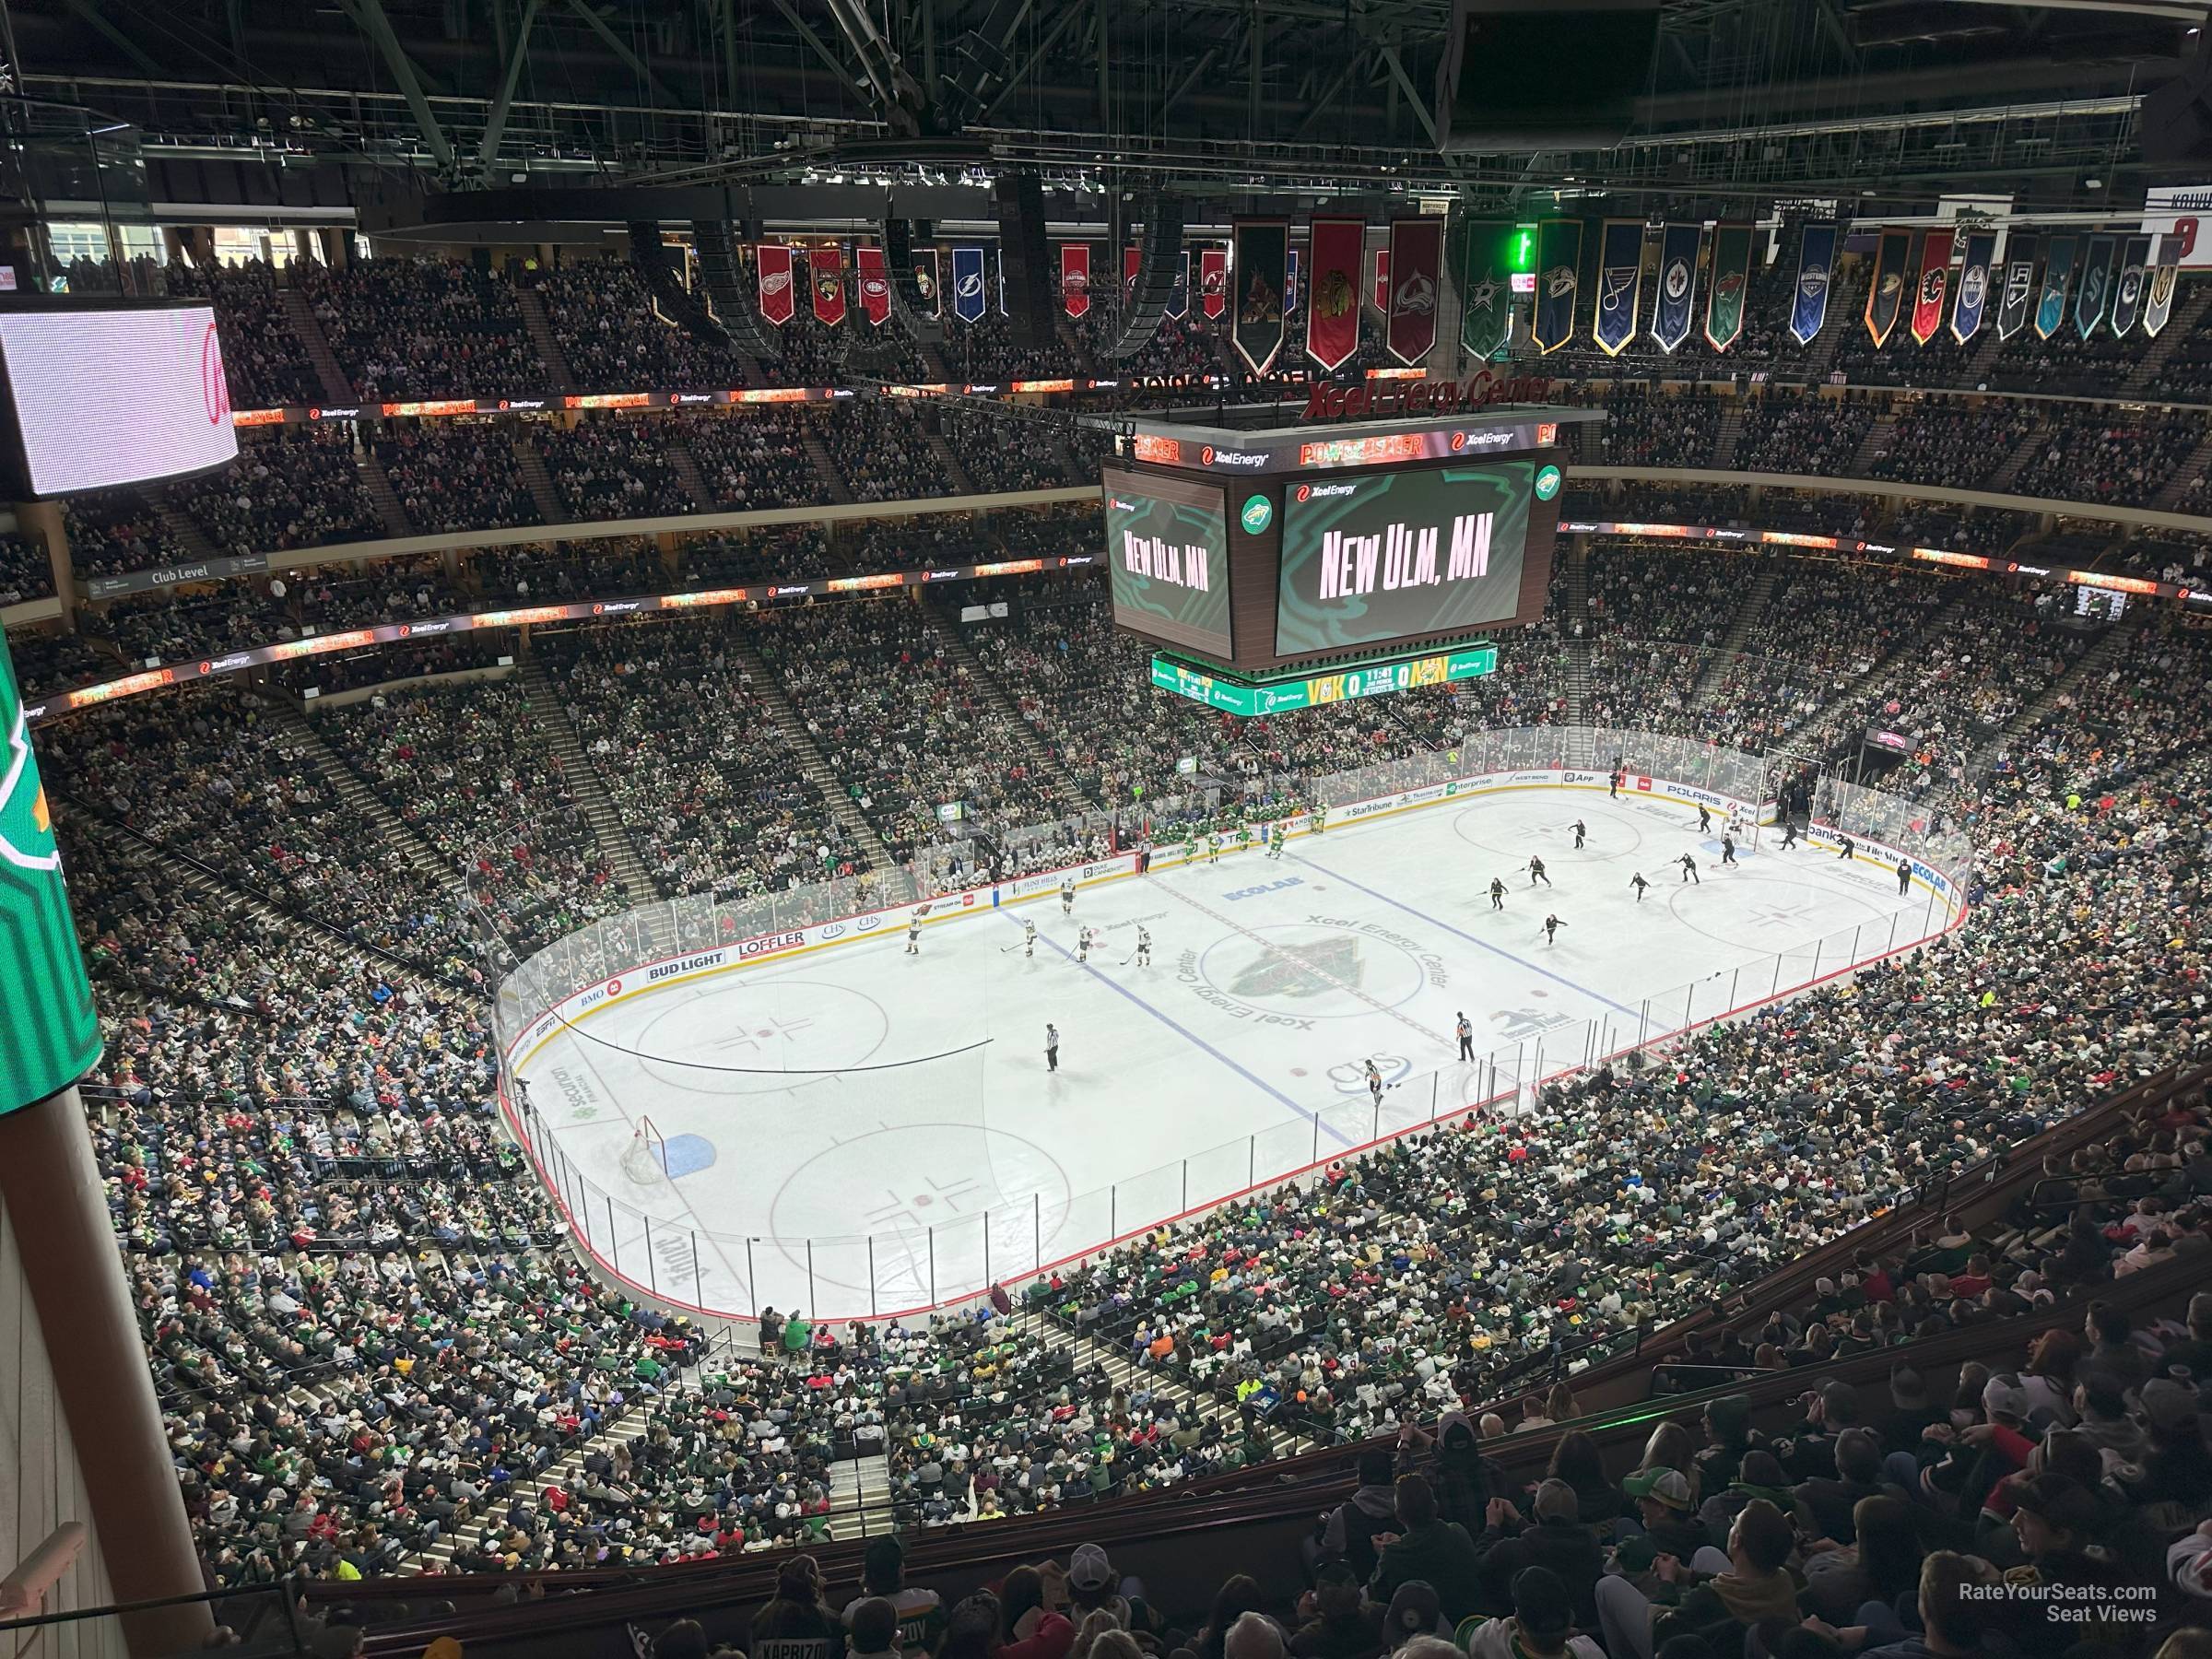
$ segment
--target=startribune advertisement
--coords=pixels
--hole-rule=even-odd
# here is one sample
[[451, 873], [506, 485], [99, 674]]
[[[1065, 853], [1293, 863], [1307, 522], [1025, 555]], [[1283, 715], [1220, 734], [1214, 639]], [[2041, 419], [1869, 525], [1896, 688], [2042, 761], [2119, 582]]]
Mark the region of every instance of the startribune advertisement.
[[0, 645], [0, 987], [5, 987], [6, 1018], [0, 1018], [0, 1113], [17, 1109], [75, 1083], [97, 1058], [101, 1048], [97, 1018], [70, 915], [51, 817], [30, 748], [27, 722], [6, 648]]

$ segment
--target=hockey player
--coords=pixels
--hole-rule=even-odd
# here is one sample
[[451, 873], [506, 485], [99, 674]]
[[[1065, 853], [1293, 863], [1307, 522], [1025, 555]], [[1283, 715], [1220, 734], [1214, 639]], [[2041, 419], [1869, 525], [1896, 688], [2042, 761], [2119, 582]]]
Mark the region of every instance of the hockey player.
[[1240, 853], [1248, 851], [1252, 841], [1252, 831], [1248, 823], [1240, 823], [1236, 833], [1237, 850]]
[[1574, 841], [1574, 850], [1583, 850], [1586, 837], [1586, 824], [1579, 818], [1573, 823]]
[[1272, 826], [1269, 837], [1269, 859], [1280, 860], [1284, 854], [1287, 836], [1284, 824], [1279, 820]]
[[1085, 964], [1088, 960], [1088, 954], [1092, 942], [1093, 933], [1091, 927], [1084, 926], [1078, 931], [1078, 943], [1077, 960], [1078, 964]]
[[1791, 850], [1795, 846], [1798, 838], [1796, 825], [1794, 818], [1784, 818], [1784, 836], [1782, 845], [1782, 850]]
[[1489, 894], [1493, 911], [1501, 911], [1505, 908], [1504, 901], [1506, 888], [1501, 879], [1494, 877], [1489, 886]]
[[1217, 864], [1221, 847], [1222, 839], [1218, 831], [1209, 831], [1206, 838], [1207, 862], [1209, 865]]
[[1617, 768], [1610, 774], [1609, 790], [1609, 798], [1618, 799], [1619, 790], [1625, 776], [1624, 770]]
[[1683, 870], [1682, 881], [1700, 885], [1701, 880], [1694, 856], [1686, 853], [1679, 861]]
[[1642, 902], [1649, 883], [1640, 871], [1631, 876], [1631, 886], [1635, 892], [1637, 904]]
[[1900, 856], [1896, 867], [1899, 883], [1899, 895], [1903, 896], [1908, 893], [1912, 880], [1912, 869], [1909, 860]]
[[1147, 930], [1141, 924], [1137, 929], [1135, 960], [1137, 966], [1148, 968], [1151, 964], [1151, 939]]
[[1852, 860], [1855, 853], [1855, 844], [1852, 838], [1846, 834], [1841, 837], [1841, 860], [1846, 862]]
[[1383, 1081], [1378, 1066], [1371, 1057], [1366, 1061], [1366, 1081], [1371, 1100], [1378, 1108], [1383, 1088]]
[[1310, 822], [1312, 833], [1318, 836], [1324, 832], [1327, 812], [1325, 805], [1317, 802], [1311, 810]]
[[1033, 919], [1025, 916], [1023, 923], [1024, 930], [1024, 958], [1033, 959], [1037, 935], [1037, 930]]
[[1198, 852], [1198, 843], [1194, 834], [1187, 837], [1183, 844], [1183, 863], [1186, 867], [1196, 863]]
[[1531, 888], [1540, 881], [1548, 888], [1551, 884], [1541, 858], [1532, 856], [1526, 867], [1531, 877]]
[[1711, 813], [1705, 805], [1700, 804], [1698, 807], [1699, 820], [1699, 830], [1700, 834], [1710, 833]]
[[1567, 924], [1554, 913], [1547, 915], [1543, 927], [1548, 947], [1555, 944], [1557, 931]]
[[907, 933], [905, 953], [910, 956], [918, 956], [918, 943], [921, 916], [918, 911], [910, 919]]
[[1735, 843], [1732, 833], [1724, 832], [1722, 841], [1722, 866], [1736, 866]]
[[1048, 1022], [1045, 1041], [1045, 1054], [1048, 1064], [1048, 1072], [1056, 1072], [1058, 1065], [1059, 1035], [1054, 1024]]
[[1061, 885], [1060, 893], [1064, 916], [1072, 914], [1072, 909], [1076, 894], [1076, 887], [1073, 877], [1065, 877]]

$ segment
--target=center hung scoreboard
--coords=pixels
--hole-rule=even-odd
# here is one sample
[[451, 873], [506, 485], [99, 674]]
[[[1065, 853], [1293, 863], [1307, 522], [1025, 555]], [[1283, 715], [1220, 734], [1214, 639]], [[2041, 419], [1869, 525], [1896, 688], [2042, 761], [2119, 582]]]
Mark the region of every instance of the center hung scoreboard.
[[1257, 714], [1475, 677], [1495, 669], [1488, 632], [1537, 621], [1547, 606], [1564, 475], [1559, 432], [1594, 411], [1517, 406], [1465, 416], [1249, 430], [1140, 418], [1101, 477], [1111, 594], [1116, 625], [1158, 646], [1153, 684], [1232, 713]]

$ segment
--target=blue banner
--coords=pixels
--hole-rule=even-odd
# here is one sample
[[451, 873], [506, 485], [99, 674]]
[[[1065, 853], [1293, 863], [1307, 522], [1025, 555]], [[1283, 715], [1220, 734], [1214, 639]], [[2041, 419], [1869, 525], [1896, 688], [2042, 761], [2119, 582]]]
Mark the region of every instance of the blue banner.
[[1581, 219], [1545, 219], [1539, 224], [1534, 335], [1540, 351], [1547, 354], [1569, 343], [1575, 331], [1584, 228]]
[[955, 246], [952, 251], [952, 311], [962, 323], [976, 324], [984, 316], [988, 304], [984, 277], [983, 249], [979, 246]]
[[1950, 324], [1954, 338], [1962, 345], [1971, 340], [1981, 329], [1990, 292], [1996, 236], [1994, 230], [1979, 230], [1967, 233]]
[[2095, 234], [2089, 238], [2076, 296], [2075, 322], [2078, 335], [2085, 340], [2092, 336], [2104, 320], [2112, 286], [2113, 256], [2117, 239], [2110, 234]]
[[1603, 224], [1600, 246], [1597, 297], [1593, 321], [1593, 337], [1597, 346], [1609, 356], [1618, 356], [1634, 337], [1640, 309], [1642, 251], [1645, 227], [1642, 219], [1608, 219]]
[[1185, 319], [1189, 312], [1190, 288], [1190, 254], [1186, 248], [1181, 254], [1178, 276], [1171, 290], [1170, 297], [1165, 308], [1165, 316], [1178, 320]]
[[1793, 292], [1790, 329], [1794, 338], [1802, 346], [1809, 343], [1823, 328], [1831, 284], [1832, 265], [1838, 240], [1838, 226], [1832, 222], [1807, 222], [1802, 228], [1800, 259]]
[[1663, 352], [1673, 353], [1688, 337], [1694, 314], [1701, 228], [1696, 224], [1667, 224], [1663, 229], [1654, 309], [1651, 329], [1652, 337]]
[[2080, 239], [2068, 233], [2053, 237], [2045, 262], [2043, 276], [2032, 324], [2039, 337], [2048, 339], [2063, 326], [2065, 314], [2065, 303], [2074, 264]]

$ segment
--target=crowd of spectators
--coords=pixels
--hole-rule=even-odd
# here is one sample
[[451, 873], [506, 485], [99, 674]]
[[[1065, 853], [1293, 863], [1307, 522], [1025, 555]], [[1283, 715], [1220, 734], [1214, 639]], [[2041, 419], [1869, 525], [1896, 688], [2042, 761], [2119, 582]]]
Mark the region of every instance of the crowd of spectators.
[[806, 437], [812, 416], [771, 406], [731, 412], [700, 411], [682, 414], [670, 430], [691, 453], [712, 511], [743, 511], [812, 505], [825, 498], [827, 485], [807, 450]]
[[2171, 411], [2120, 411], [2099, 406], [2055, 404], [2046, 406], [2039, 448], [2015, 477], [2013, 488], [2019, 494], [2127, 507], [2147, 507], [2206, 434], [2200, 418]]
[[1615, 466], [1702, 467], [1712, 464], [1721, 405], [1713, 395], [1695, 390], [1665, 392], [1635, 383], [1612, 388], [1604, 401], [1605, 421], [1595, 429], [1596, 449], [1583, 453], [1597, 464]]
[[529, 338], [513, 289], [502, 276], [462, 261], [378, 257], [336, 269], [304, 262], [288, 268], [290, 279], [300, 287], [335, 356], [360, 397], [369, 401], [457, 398], [543, 398], [550, 389], [548, 372]]
[[43, 548], [14, 532], [0, 533], [0, 607], [53, 595], [54, 592], [51, 562]]
[[1746, 404], [1731, 468], [1737, 471], [1780, 473], [1825, 477], [1848, 477], [1852, 461], [1871, 429], [1881, 406], [1868, 397], [1849, 394], [1808, 396], [1770, 394]]
[[1924, 399], [1898, 406], [1891, 429], [1869, 462], [1868, 473], [1875, 477], [1965, 489], [1983, 488], [2036, 429], [2035, 413], [2022, 405], [2000, 398], [1976, 404], [1948, 397]]
[[190, 559], [190, 550], [163, 523], [151, 503], [135, 492], [121, 490], [88, 491], [62, 498], [62, 512], [73, 571], [79, 576], [111, 576], [184, 561]]
[[275, 428], [242, 439], [236, 463], [220, 472], [174, 487], [174, 500], [222, 555], [266, 554], [334, 543], [381, 539], [388, 531], [371, 500], [354, 453], [354, 434], [348, 423]]
[[410, 524], [418, 535], [507, 528], [538, 522], [539, 514], [515, 453], [516, 430], [495, 419], [443, 419], [385, 423], [372, 447]]
[[698, 510], [683, 488], [668, 454], [665, 434], [653, 417], [616, 414], [587, 417], [571, 428], [550, 425], [532, 429], [530, 438], [564, 506], [579, 520], [665, 516]]
[[579, 392], [724, 391], [749, 385], [753, 378], [735, 349], [702, 338], [658, 313], [643, 274], [629, 260], [587, 259], [537, 271], [532, 284], [541, 300], [557, 345]]
[[230, 401], [236, 410], [318, 405], [324, 399], [319, 380], [276, 291], [276, 272], [267, 263], [257, 260], [208, 266], [170, 263], [164, 275], [171, 294], [208, 298], [214, 306]]
[[958, 493], [955, 483], [930, 445], [919, 414], [904, 399], [858, 399], [837, 406], [823, 419], [818, 432], [848, 491], [856, 501], [874, 502]]

